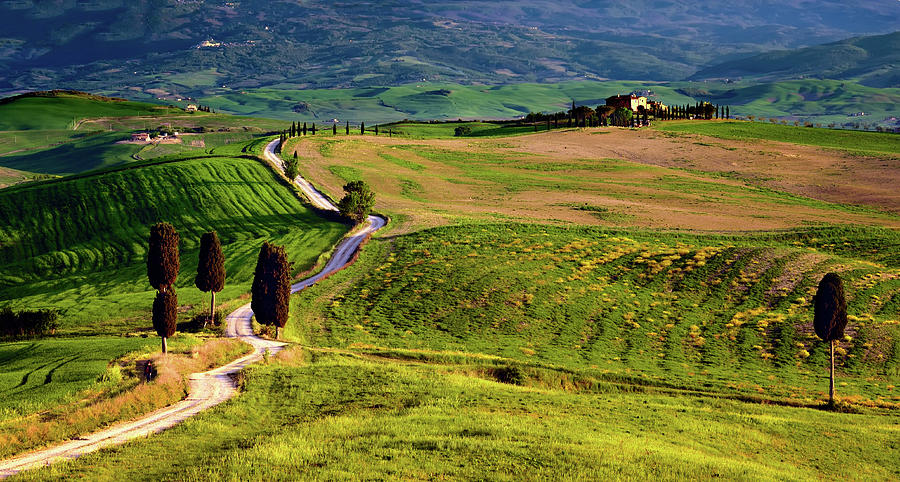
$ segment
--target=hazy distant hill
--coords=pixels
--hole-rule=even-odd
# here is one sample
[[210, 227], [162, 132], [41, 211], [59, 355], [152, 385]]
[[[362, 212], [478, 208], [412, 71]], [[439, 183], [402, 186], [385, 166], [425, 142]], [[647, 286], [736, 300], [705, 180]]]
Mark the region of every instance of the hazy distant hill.
[[694, 75], [694, 79], [704, 79], [730, 77], [759, 77], [768, 80], [794, 79], [804, 77], [836, 79], [847, 79], [856, 78], [864, 85], [875, 87], [900, 87], [900, 31], [885, 35], [859, 37], [822, 45], [800, 49], [775, 51], [727, 62], [702, 70]]
[[9, 0], [0, 2], [0, 92], [63, 87], [151, 97], [215, 95], [218, 89], [241, 89], [259, 87], [348, 87], [403, 84], [424, 79], [457, 82], [546, 82], [577, 78], [676, 80], [690, 76], [700, 68], [757, 52], [819, 44], [862, 34], [885, 33], [900, 29], [900, 3], [895, 0], [865, 0], [849, 3], [838, 0], [728, 1], [609, 0], [549, 0], [436, 2], [428, 0], [362, 2], [341, 0], [323, 2], [248, 0], [233, 1], [187, 0], [72, 0], [43, 1]]

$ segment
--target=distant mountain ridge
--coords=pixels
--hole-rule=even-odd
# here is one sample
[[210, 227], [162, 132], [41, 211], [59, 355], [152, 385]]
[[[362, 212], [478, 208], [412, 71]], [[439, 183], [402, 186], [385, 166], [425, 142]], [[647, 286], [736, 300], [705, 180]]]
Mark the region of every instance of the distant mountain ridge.
[[817, 46], [791, 50], [783, 50], [765, 53], [742, 59], [733, 60], [704, 69], [692, 76], [694, 80], [721, 78], [751, 77], [769, 81], [805, 78], [836, 79], [857, 79], [863, 85], [874, 87], [900, 87], [900, 31], [885, 35], [857, 37]]
[[725, 1], [617, 0], [547, 0], [438, 2], [426, 0], [364, 2], [341, 0], [326, 2], [247, 0], [222, 2], [210, 0], [63, 0], [48, 2], [9, 0], [0, 2], [0, 95], [36, 89], [69, 88], [136, 98], [179, 98], [258, 88], [315, 88], [389, 86], [423, 81], [481, 83], [555, 82], [574, 79], [630, 79], [665, 81], [685, 79], [704, 67], [759, 52], [819, 44], [855, 36], [900, 30], [900, 3], [895, 0], [864, 0], [849, 4], [840, 0]]

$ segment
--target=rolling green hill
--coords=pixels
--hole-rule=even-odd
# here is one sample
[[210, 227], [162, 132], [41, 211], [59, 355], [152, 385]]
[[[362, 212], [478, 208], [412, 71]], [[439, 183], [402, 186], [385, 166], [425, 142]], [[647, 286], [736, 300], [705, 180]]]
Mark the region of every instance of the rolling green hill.
[[692, 78], [697, 79], [749, 77], [771, 80], [782, 80], [802, 78], [835, 79], [854, 79], [867, 86], [900, 88], [900, 31], [884, 35], [851, 38], [837, 42], [798, 49], [769, 52], [746, 58], [734, 60], [709, 67], [697, 72]]
[[52, 91], [48, 92], [38, 92], [0, 99], [0, 131], [28, 130], [33, 129], [74, 129], [81, 120], [92, 118], [135, 116], [158, 116], [180, 112], [182, 110], [165, 106], [105, 97], [70, 91]]
[[125, 168], [0, 191], [0, 300], [16, 308], [59, 308], [65, 310], [61, 331], [72, 333], [120, 333], [147, 328], [153, 293], [146, 280], [145, 252], [149, 226], [158, 221], [170, 221], [181, 234], [182, 270], [177, 286], [181, 305], [196, 305], [204, 296], [192, 286], [200, 234], [211, 229], [217, 230], [224, 246], [228, 279], [220, 298], [223, 302], [248, 291], [259, 245], [266, 239], [285, 245], [297, 272], [308, 268], [348, 230], [344, 225], [325, 221], [303, 206], [293, 191], [257, 160], [209, 155], [191, 159], [139, 164]]
[[647, 382], [686, 388], [699, 385], [724, 393], [754, 393], [758, 385], [766, 396], [813, 400], [826, 387], [818, 374], [827, 359], [826, 347], [812, 331], [812, 295], [821, 276], [832, 269], [842, 272], [848, 294], [849, 338], [840, 343], [843, 392], [876, 400], [900, 401], [888, 386], [900, 383], [900, 237], [894, 230], [853, 228], [819, 229], [730, 237], [519, 225], [474, 225], [433, 229], [371, 244], [367, 262], [303, 292], [286, 334], [309, 346], [350, 346], [479, 353], [515, 359], [523, 362], [585, 369], [598, 368], [616, 374], [641, 373]]

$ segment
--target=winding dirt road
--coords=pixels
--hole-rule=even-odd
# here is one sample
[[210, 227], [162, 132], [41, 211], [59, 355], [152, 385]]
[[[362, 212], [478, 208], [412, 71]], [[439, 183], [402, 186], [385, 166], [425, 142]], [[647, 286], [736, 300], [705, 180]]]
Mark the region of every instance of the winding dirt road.
[[[286, 344], [260, 338], [253, 334], [251, 320], [252, 312], [249, 302], [226, 317], [226, 336], [239, 338], [253, 346], [253, 352], [241, 358], [216, 369], [190, 375], [190, 394], [185, 400], [151, 413], [139, 419], [118, 424], [103, 430], [54, 446], [0, 461], [0, 480], [27, 469], [51, 464], [63, 460], [72, 459], [97, 450], [165, 430], [202, 411], [224, 402], [237, 394], [236, 387], [231, 376], [250, 364], [262, 359], [266, 351], [274, 353], [282, 349]], [[385, 225], [386, 221], [378, 216], [368, 216], [368, 223], [363, 225], [339, 243], [330, 259], [318, 274], [292, 285], [291, 293], [295, 293], [313, 284], [350, 263], [355, 252], [366, 238]], [[294, 181], [317, 208], [336, 211], [337, 207], [299, 175]], [[282, 168], [282, 160], [274, 153], [279, 141], [275, 139], [265, 147], [264, 158]]]

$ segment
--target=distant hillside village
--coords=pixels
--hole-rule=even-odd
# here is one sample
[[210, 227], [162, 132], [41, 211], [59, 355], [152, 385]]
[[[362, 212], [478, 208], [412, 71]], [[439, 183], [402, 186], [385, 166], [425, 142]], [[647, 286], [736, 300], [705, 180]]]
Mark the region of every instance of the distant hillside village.
[[554, 123], [555, 127], [559, 127], [560, 122], [564, 121], [566, 126], [585, 127], [610, 126], [639, 127], [649, 126], [653, 120], [685, 119], [709, 119], [730, 118], [730, 107], [717, 105], [707, 102], [669, 106], [659, 101], [648, 99], [653, 95], [651, 91], [641, 91], [623, 95], [617, 95], [605, 98], [605, 104], [592, 108], [586, 105], [577, 106], [574, 100], [570, 110], [553, 113], [530, 113], [524, 118], [524, 122], [541, 122]]

